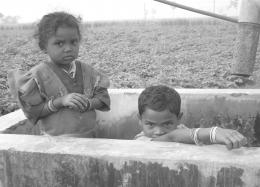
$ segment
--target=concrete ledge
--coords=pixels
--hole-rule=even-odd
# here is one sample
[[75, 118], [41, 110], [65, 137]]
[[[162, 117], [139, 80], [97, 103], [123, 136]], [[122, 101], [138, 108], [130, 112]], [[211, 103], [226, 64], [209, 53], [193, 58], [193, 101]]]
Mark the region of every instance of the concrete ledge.
[[192, 187], [196, 186], [207, 187], [217, 186], [240, 187], [244, 186], [251, 187], [260, 187], [260, 148], [244, 148], [228, 151], [225, 146], [220, 145], [198, 146], [175, 143], [153, 142], [146, 142], [131, 140], [91, 139], [86, 139], [62, 137], [52, 137], [21, 135], [0, 135], [0, 187], [22, 187], [26, 186], [39, 187], [62, 187], [66, 186], [81, 187], [116, 187], [120, 186], [135, 187], [179, 186], [183, 187], [188, 186]]

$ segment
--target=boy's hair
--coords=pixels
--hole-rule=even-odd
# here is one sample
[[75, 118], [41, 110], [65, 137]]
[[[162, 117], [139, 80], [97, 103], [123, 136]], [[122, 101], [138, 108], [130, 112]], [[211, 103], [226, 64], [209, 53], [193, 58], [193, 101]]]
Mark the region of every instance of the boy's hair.
[[167, 87], [167, 86], [160, 85], [156, 86], [151, 86], [146, 88], [140, 95], [138, 99], [138, 110], [140, 117], [144, 112], [146, 108], [146, 107], [155, 111], [163, 111], [167, 109], [172, 113], [179, 117], [181, 105], [181, 98], [178, 92], [172, 88]]
[[70, 14], [65, 12], [54, 12], [43, 16], [39, 23], [37, 25], [38, 27], [36, 32], [34, 35], [34, 37], [38, 39], [38, 44], [41, 50], [45, 50], [46, 49], [46, 45], [49, 38], [54, 35], [59, 27], [64, 26], [74, 28], [76, 28], [78, 32], [80, 40], [81, 38], [81, 34], [80, 29], [81, 17], [77, 18]]

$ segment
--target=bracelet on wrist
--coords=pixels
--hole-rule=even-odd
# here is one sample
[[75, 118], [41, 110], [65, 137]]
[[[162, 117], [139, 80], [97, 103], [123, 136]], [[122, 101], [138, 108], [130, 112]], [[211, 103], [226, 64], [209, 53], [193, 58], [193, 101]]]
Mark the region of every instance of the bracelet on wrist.
[[210, 142], [213, 143], [211, 144], [216, 143], [216, 129], [218, 128], [216, 125], [214, 128], [213, 126], [210, 130]]
[[58, 108], [54, 106], [53, 102], [53, 98], [49, 100], [48, 103], [48, 109], [52, 112], [57, 112], [58, 110]]
[[210, 130], [210, 143], [213, 143], [212, 134], [214, 128], [213, 126]]
[[194, 143], [197, 145], [203, 145], [203, 142], [200, 141], [198, 137], [198, 133], [201, 128], [194, 128], [196, 129], [192, 129], [190, 134], [191, 138], [192, 140], [193, 138]]

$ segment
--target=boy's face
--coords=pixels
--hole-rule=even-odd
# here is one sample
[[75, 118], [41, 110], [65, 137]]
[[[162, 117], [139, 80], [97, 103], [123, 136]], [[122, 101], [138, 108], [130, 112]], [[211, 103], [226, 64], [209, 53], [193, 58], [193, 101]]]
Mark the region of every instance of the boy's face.
[[56, 32], [55, 35], [50, 37], [47, 42], [46, 47], [46, 51], [49, 56], [54, 63], [60, 66], [65, 68], [69, 66], [72, 61], [74, 60], [78, 57], [79, 47], [80, 38], [79, 37], [78, 31], [76, 28], [64, 27], [59, 27]]
[[140, 117], [139, 115], [139, 123], [142, 127], [145, 136], [152, 138], [157, 138], [155, 137], [161, 136], [168, 133], [173, 130], [177, 128], [177, 127], [180, 123], [180, 120], [182, 116], [182, 112], [178, 117], [177, 115], [172, 113], [167, 109], [163, 111], [158, 112], [148, 108], [146, 108], [144, 112]]

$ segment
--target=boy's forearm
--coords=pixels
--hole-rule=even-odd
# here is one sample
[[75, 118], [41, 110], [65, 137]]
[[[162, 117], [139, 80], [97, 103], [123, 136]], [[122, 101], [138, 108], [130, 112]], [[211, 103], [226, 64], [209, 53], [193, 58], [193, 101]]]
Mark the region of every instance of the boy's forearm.
[[175, 130], [174, 130], [166, 134], [156, 138], [152, 139], [154, 141], [163, 141], [172, 142], [189, 143], [193, 143], [193, 141], [190, 135], [190, 129], [177, 129]]
[[[152, 139], [154, 141], [163, 141], [174, 142], [185, 143], [194, 144], [194, 140], [192, 136], [191, 135], [191, 130], [193, 129], [177, 129], [173, 131], [171, 131], [171, 132], [156, 138]], [[198, 132], [198, 139], [199, 141], [205, 143], [203, 144], [208, 144], [210, 141], [210, 128], [201, 128]]]
[[211, 128], [201, 128], [198, 132], [198, 137], [199, 141], [204, 143], [205, 144], [210, 144], [210, 132]]

